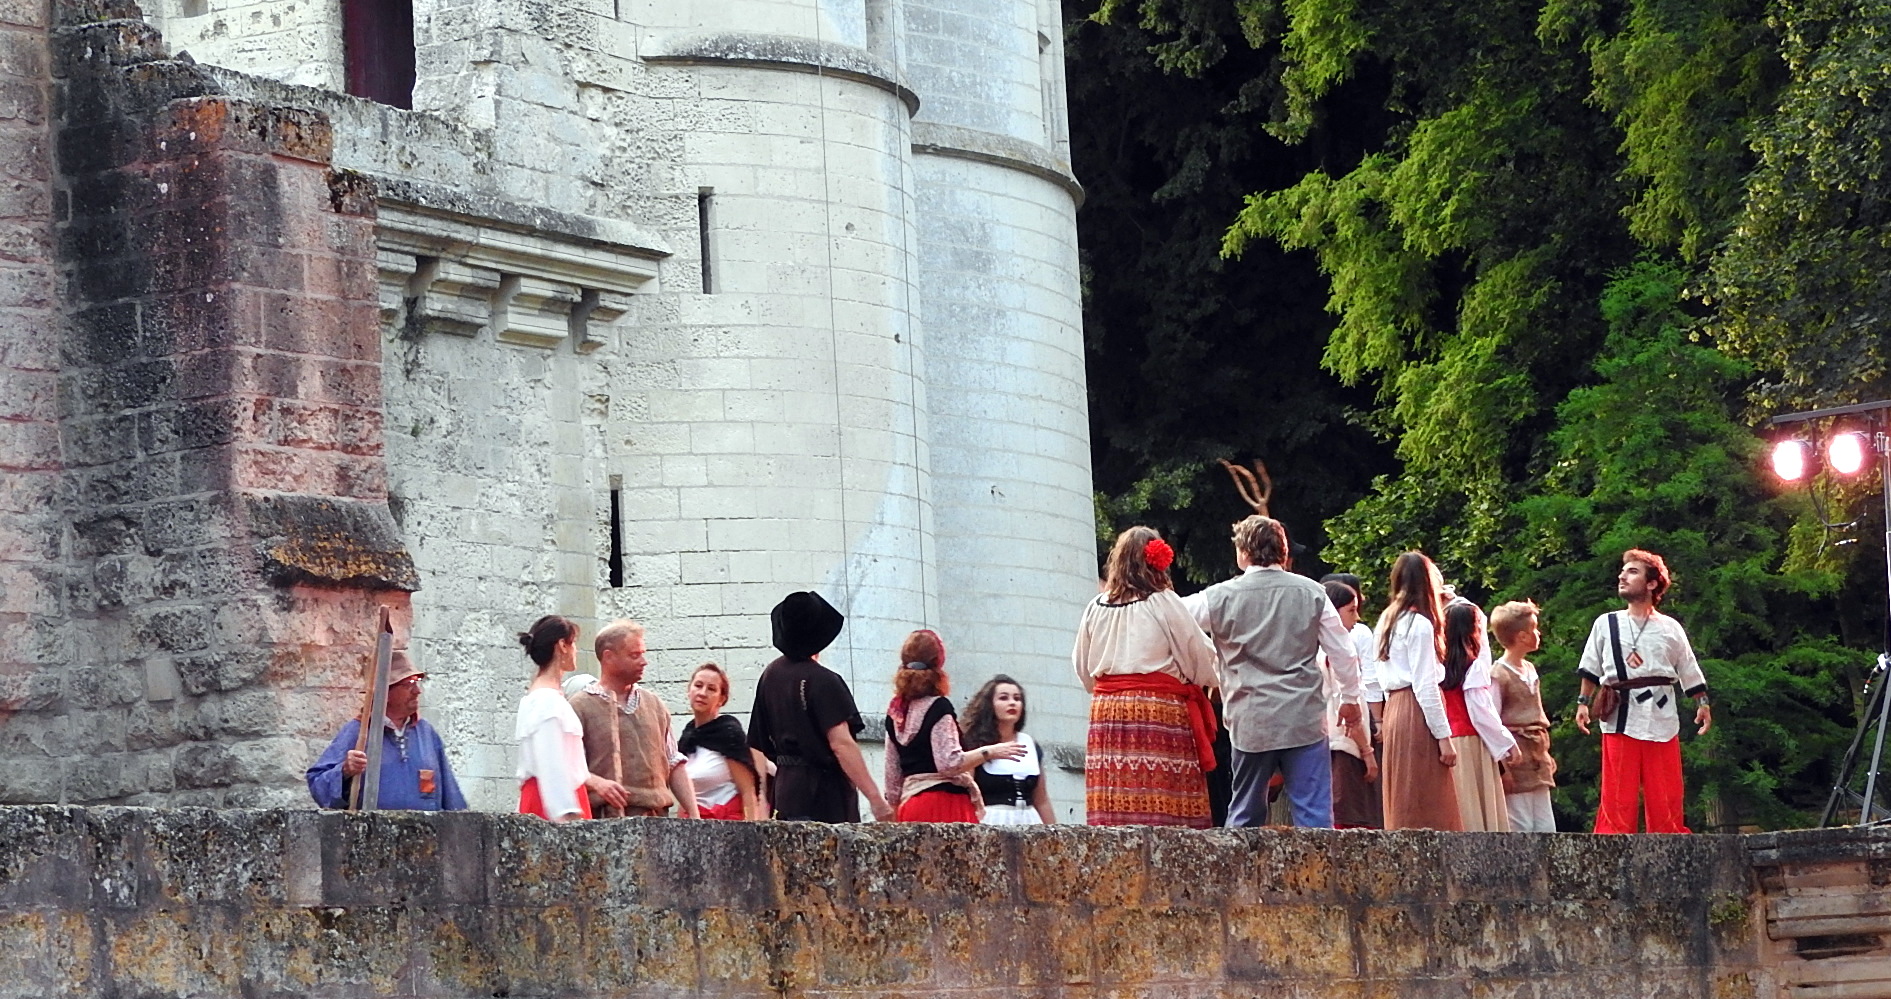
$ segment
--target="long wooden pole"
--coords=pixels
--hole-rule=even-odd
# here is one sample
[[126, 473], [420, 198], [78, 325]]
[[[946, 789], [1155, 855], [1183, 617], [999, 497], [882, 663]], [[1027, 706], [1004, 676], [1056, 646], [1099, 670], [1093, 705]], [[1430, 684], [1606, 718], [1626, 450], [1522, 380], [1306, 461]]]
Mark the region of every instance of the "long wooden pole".
[[368, 758], [366, 771], [355, 784], [351, 808], [359, 810], [378, 810], [381, 764], [384, 742], [380, 735], [386, 724], [387, 686], [390, 673], [393, 635], [389, 608], [381, 607], [379, 615], [374, 672], [370, 678], [370, 688], [365, 698], [361, 729], [357, 739], [356, 751], [365, 750]]

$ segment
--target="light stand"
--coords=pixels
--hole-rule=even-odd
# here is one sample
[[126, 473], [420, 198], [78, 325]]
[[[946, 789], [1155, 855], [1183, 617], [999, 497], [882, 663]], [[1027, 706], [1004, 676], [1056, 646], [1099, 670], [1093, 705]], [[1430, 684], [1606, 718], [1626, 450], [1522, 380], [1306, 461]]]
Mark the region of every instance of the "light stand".
[[[1874, 457], [1879, 470], [1883, 515], [1888, 609], [1882, 651], [1867, 682], [1866, 704], [1851, 744], [1843, 758], [1819, 825], [1831, 826], [1856, 768], [1858, 753], [1869, 730], [1876, 729], [1860, 810], [1859, 825], [1867, 825], [1891, 815], [1877, 805], [1876, 796], [1887, 732], [1891, 725], [1891, 648], [1891, 399], [1874, 402], [1789, 414], [1772, 418], [1771, 425], [1782, 426], [1830, 418], [1869, 417], [1871, 426], [1869, 438], [1845, 444], [1863, 443], [1863, 452]], [[1803, 463], [1798, 474], [1788, 474], [1778, 456], [1797, 442], [1783, 442], [1775, 449], [1775, 467], [1788, 480], [1802, 477], [1808, 469]], [[1864, 434], [1844, 430], [1828, 439], [1828, 452], [1838, 458], [1841, 437], [1865, 438]], [[1841, 473], [1861, 470], [1837, 467]]]

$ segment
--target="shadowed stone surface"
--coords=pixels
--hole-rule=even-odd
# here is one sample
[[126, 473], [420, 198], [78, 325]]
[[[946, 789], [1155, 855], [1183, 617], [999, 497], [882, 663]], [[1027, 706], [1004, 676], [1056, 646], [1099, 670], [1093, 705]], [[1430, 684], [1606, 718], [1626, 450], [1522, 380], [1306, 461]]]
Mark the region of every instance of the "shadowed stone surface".
[[936, 825], [840, 826], [632, 819], [555, 826], [518, 815], [40, 807], [0, 808], [0, 997], [523, 996], [1071, 997], [1699, 997], [1799, 996], [1818, 968], [1768, 934], [1810, 905], [1871, 913], [1891, 832], [1845, 830], [1750, 837], [1536, 835], [1052, 828], [1013, 831]]

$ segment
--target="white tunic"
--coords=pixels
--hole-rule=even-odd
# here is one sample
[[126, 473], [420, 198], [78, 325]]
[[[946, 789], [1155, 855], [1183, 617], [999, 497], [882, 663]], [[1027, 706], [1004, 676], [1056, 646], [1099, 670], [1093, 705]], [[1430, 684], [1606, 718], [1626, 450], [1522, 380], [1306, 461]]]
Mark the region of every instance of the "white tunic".
[[520, 700], [515, 727], [515, 736], [519, 745], [518, 777], [522, 780], [537, 777], [540, 797], [548, 816], [556, 818], [578, 815], [580, 811], [577, 795], [589, 774], [582, 741], [582, 726], [574, 710], [558, 691], [545, 688], [533, 688]]
[[[1645, 627], [1624, 611], [1599, 616], [1593, 624], [1578, 667], [1579, 674], [1593, 681], [1618, 680], [1618, 671], [1611, 646], [1609, 618], [1617, 617], [1621, 651], [1629, 680], [1653, 678], [1678, 681], [1682, 697], [1691, 697], [1706, 689], [1706, 682], [1683, 626], [1674, 619], [1655, 610], [1647, 620]], [[1644, 741], [1665, 742], [1676, 737], [1680, 728], [1679, 701], [1673, 686], [1657, 686], [1621, 691], [1630, 706], [1625, 724], [1618, 732], [1615, 716], [1598, 720], [1605, 733], [1624, 735]]]
[[724, 754], [698, 745], [685, 760], [686, 772], [692, 782], [694, 793], [699, 806], [713, 806], [725, 804], [740, 793], [734, 781], [728, 759]]

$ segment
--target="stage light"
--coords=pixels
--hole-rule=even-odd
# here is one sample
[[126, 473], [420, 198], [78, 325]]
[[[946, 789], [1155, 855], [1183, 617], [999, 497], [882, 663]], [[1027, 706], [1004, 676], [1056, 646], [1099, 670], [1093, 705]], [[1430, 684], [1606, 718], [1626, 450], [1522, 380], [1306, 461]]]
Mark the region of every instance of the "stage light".
[[1811, 449], [1807, 442], [1795, 438], [1779, 441], [1773, 448], [1771, 461], [1773, 469], [1780, 479], [1790, 482], [1798, 481], [1807, 475], [1811, 465]]
[[1828, 465], [1832, 470], [1842, 475], [1852, 475], [1862, 470], [1866, 463], [1867, 445], [1863, 434], [1855, 432], [1842, 432], [1832, 436], [1828, 442], [1826, 457]]

